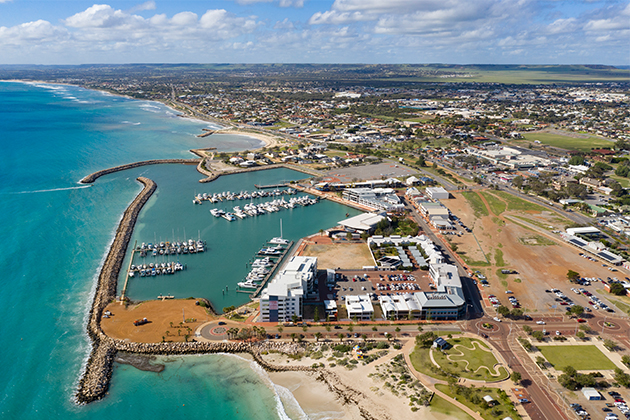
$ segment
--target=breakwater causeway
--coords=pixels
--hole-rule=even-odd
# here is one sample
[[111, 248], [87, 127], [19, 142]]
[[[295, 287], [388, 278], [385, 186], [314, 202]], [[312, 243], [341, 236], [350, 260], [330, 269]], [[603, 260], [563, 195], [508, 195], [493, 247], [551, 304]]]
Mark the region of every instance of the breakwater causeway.
[[97, 179], [102, 176], [113, 173], [142, 166], [158, 164], [184, 164], [197, 165], [200, 163], [200, 159], [155, 159], [153, 160], [149, 160], [136, 162], [122, 165], [101, 170], [88, 175], [79, 181], [80, 183], [85, 184], [93, 183]]
[[86, 404], [103, 398], [107, 394], [117, 352], [121, 352], [149, 355], [173, 355], [227, 353], [249, 353], [267, 371], [282, 371], [293, 370], [310, 371], [314, 368], [299, 366], [274, 366], [263, 360], [260, 351], [274, 350], [286, 353], [297, 353], [301, 347], [293, 343], [251, 343], [213, 342], [137, 343], [114, 339], [106, 335], [101, 328], [101, 319], [106, 306], [116, 298], [118, 276], [140, 211], [158, 187], [153, 180], [143, 177], [136, 178], [144, 187], [125, 211], [117, 229], [115, 237], [101, 270], [89, 315], [87, 332], [92, 342], [92, 349], [79, 382], [75, 397], [78, 404]]

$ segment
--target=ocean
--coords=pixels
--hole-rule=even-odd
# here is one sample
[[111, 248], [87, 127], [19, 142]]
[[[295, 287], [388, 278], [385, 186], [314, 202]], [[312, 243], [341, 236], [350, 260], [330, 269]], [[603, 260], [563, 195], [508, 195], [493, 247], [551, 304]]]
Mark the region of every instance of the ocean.
[[[134, 179], [141, 174], [157, 181], [158, 189], [140, 215], [133, 241], [150, 242], [185, 236], [208, 241], [208, 253], [188, 257], [188, 271], [159, 280], [179, 279], [174, 283], [154, 284], [131, 281], [128, 295], [135, 300], [151, 299], [162, 293], [180, 297], [195, 296], [209, 298], [217, 308], [247, 302], [247, 296], [231, 292], [247, 271], [246, 264], [264, 241], [279, 234], [282, 219], [284, 237], [294, 240], [331, 226], [354, 210], [329, 202], [233, 222], [214, 218], [208, 213], [213, 204], [192, 205], [192, 197], [200, 192], [253, 190], [253, 185], [305, 178], [303, 174], [287, 170], [274, 170], [222, 177], [210, 184], [200, 184], [194, 166], [164, 165], [143, 167], [104, 176], [91, 185], [78, 185], [78, 180], [96, 170], [140, 160], [166, 158], [192, 158], [189, 148], [216, 147], [220, 152], [260, 148], [260, 140], [242, 136], [196, 137], [203, 128], [217, 128], [210, 123], [177, 117], [176, 112], [159, 103], [134, 100], [71, 86], [10, 82], [0, 82], [0, 230], [5, 236], [1, 262], [0, 300], [3, 367], [0, 371], [0, 417], [27, 419], [108, 419], [114, 416], [138, 419], [193, 416], [232, 419], [274, 419], [301, 418], [305, 416], [290, 398], [281, 398], [264, 373], [249, 361], [233, 355], [212, 355], [162, 358], [167, 368], [161, 373], [143, 372], [127, 365], [115, 365], [109, 395], [101, 401], [84, 406], [74, 405], [73, 396], [90, 346], [84, 329], [98, 273], [123, 211], [142, 188]], [[225, 283], [231, 291], [225, 295], [220, 292]]]

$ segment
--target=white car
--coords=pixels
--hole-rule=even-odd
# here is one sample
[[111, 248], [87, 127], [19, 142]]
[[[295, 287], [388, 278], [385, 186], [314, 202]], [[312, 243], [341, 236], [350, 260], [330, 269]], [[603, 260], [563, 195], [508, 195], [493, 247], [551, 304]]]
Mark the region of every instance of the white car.
[[541, 325], [545, 325], [546, 323], [544, 321], [540, 320], [536, 322], [536, 324]]
[[492, 318], [497, 322], [502, 322], [502, 320], [497, 317]]

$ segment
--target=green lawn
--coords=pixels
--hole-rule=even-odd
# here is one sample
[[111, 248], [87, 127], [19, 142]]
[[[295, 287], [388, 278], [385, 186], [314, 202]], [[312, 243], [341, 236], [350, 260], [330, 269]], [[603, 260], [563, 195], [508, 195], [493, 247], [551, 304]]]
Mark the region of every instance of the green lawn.
[[[441, 384], [436, 384], [436, 388], [452, 398], [457, 398], [457, 400], [472, 410], [479, 413], [483, 418], [489, 420], [500, 419], [510, 416], [513, 420], [521, 419], [511, 403], [509, 401], [509, 397], [506, 401], [499, 396], [499, 390], [495, 388], [485, 388], [487, 387], [471, 389], [470, 398], [467, 398], [463, 393], [455, 394], [452, 388], [447, 385]], [[483, 397], [489, 394], [498, 404], [491, 408], [482, 408], [482, 404], [475, 404], [470, 400], [474, 398], [482, 401]]]
[[449, 378], [441, 372], [431, 361], [430, 356], [430, 349], [426, 349], [416, 346], [413, 352], [409, 355], [411, 363], [415, 370], [421, 373], [434, 378], [444, 380], [446, 381]]
[[431, 411], [447, 415], [450, 418], [461, 420], [473, 420], [473, 418], [465, 412], [451, 403], [440, 397], [436, 395], [434, 395], [431, 401], [430, 407]]
[[529, 201], [525, 200], [506, 192], [502, 191], [495, 191], [493, 193], [505, 200], [508, 204], [508, 210], [513, 211], [533, 211], [540, 212], [548, 210], [543, 207]]
[[594, 148], [607, 147], [612, 147], [615, 143], [599, 137], [589, 136], [585, 138], [570, 137], [559, 134], [546, 133], [524, 133], [523, 136], [526, 140], [533, 141], [538, 140], [543, 144], [568, 150], [574, 150], [589, 151]]
[[557, 346], [548, 346], [538, 345], [538, 347], [547, 361], [553, 365], [557, 370], [561, 370], [567, 366], [571, 366], [578, 370], [611, 370], [615, 368], [615, 364], [607, 357], [594, 345], [587, 345], [571, 346], [567, 345]]
[[473, 210], [476, 217], [488, 216], [489, 214], [488, 210], [482, 200], [477, 193], [470, 191], [466, 191], [461, 193], [467, 200], [470, 204]]
[[499, 375], [490, 375], [495, 372], [494, 365], [498, 363], [496, 358], [484, 343], [478, 340], [465, 337], [459, 337], [447, 340], [453, 347], [444, 352], [451, 357], [452, 361], [447, 359], [446, 355], [439, 351], [433, 351], [433, 356], [435, 360], [444, 370], [456, 373], [465, 378], [477, 380], [492, 381], [507, 377], [507, 371], [501, 367], [498, 370]]
[[506, 203], [501, 200], [494, 195], [487, 192], [482, 192], [482, 194], [488, 202], [491, 212], [498, 216], [506, 210]]

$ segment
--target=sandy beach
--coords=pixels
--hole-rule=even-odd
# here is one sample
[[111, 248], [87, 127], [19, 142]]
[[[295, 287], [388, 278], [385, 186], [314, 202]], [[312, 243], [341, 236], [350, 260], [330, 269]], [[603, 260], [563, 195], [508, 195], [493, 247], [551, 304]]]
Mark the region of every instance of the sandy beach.
[[[269, 354], [264, 356], [265, 360], [278, 365], [297, 365], [310, 366], [314, 363], [323, 363], [327, 366], [324, 374], [329, 382], [322, 381], [319, 373], [299, 372], [273, 372], [268, 375], [273, 383], [289, 390], [309, 418], [318, 420], [329, 419], [363, 420], [368, 419], [388, 420], [401, 419], [430, 419], [441, 420], [451, 418], [447, 415], [433, 411], [428, 407], [418, 407], [417, 411], [412, 411], [409, 402], [409, 398], [402, 393], [395, 395], [384, 386], [384, 382], [376, 377], [379, 368], [384, 369], [395, 357], [405, 350], [394, 350], [390, 348], [388, 354], [367, 365], [360, 363], [352, 370], [340, 365], [331, 367], [326, 357], [332, 355], [331, 351], [325, 352], [324, 357], [317, 360], [305, 357], [300, 360], [294, 360], [282, 354]], [[350, 396], [344, 402], [338, 391], [346, 397]], [[338, 390], [332, 389], [331, 384]]]
[[279, 138], [270, 134], [261, 133], [257, 132], [253, 132], [237, 128], [228, 128], [224, 129], [218, 130], [212, 134], [221, 134], [238, 135], [250, 137], [255, 138], [264, 142], [266, 144], [260, 149], [266, 148], [270, 148], [282, 145], [282, 143]]

